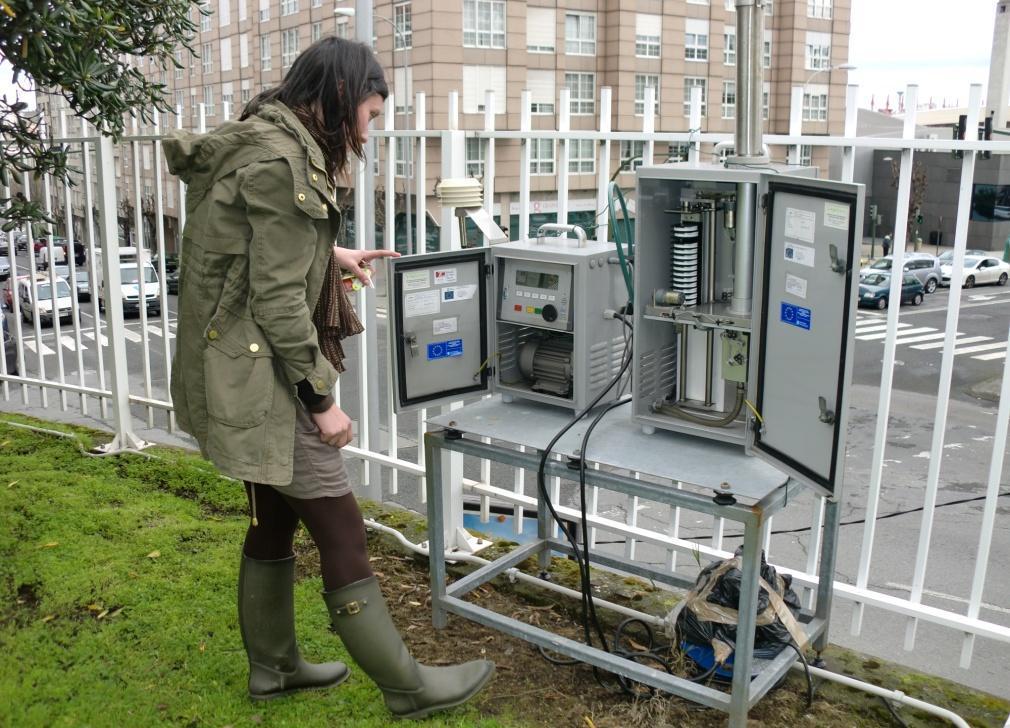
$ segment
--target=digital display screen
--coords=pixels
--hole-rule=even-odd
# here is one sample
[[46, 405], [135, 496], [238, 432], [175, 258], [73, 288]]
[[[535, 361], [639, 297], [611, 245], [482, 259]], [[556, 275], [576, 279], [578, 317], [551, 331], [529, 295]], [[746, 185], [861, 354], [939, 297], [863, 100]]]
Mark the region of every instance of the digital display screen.
[[518, 270], [516, 272], [516, 285], [544, 289], [557, 290], [559, 285], [559, 276], [556, 274]]

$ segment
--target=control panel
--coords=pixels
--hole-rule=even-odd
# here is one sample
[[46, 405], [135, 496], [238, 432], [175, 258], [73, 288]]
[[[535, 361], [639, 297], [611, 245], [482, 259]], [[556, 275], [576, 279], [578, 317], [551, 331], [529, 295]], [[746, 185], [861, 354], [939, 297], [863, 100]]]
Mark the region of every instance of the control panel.
[[561, 331], [572, 331], [573, 323], [570, 314], [570, 305], [572, 294], [573, 270], [571, 265], [543, 261], [501, 258], [499, 320]]

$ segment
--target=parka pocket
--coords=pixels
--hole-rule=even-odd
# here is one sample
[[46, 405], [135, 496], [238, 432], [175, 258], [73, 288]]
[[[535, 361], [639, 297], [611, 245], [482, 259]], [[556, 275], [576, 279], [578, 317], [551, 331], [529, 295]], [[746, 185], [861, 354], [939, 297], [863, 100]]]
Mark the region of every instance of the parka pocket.
[[251, 428], [263, 424], [271, 410], [276, 379], [271, 349], [257, 326], [251, 321], [239, 320], [224, 334], [211, 327], [207, 333], [207, 345], [203, 357], [208, 416], [217, 422], [237, 428]]

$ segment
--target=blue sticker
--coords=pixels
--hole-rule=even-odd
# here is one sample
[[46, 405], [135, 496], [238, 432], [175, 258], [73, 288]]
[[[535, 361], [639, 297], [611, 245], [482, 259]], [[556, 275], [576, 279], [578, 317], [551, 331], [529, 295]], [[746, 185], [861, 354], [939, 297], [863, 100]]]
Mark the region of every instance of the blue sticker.
[[429, 361], [453, 357], [459, 357], [463, 355], [463, 339], [453, 339], [445, 341], [429, 343], [427, 346], [427, 358]]
[[793, 326], [807, 330], [811, 330], [811, 311], [810, 309], [783, 302], [781, 302], [781, 307], [780, 320], [785, 323]]

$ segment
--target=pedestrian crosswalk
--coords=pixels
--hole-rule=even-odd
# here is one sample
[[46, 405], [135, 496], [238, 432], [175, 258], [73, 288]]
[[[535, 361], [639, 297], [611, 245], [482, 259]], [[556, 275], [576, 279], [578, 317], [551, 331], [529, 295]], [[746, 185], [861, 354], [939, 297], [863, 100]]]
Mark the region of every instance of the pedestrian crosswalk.
[[[974, 359], [982, 361], [1006, 359], [1007, 342], [995, 340], [988, 336], [970, 336], [957, 332], [954, 342], [954, 356], [969, 355]], [[945, 332], [931, 327], [915, 327], [911, 324], [898, 322], [895, 343], [899, 345], [907, 345], [913, 350], [942, 352], [944, 346]], [[875, 342], [883, 342], [887, 337], [887, 323], [884, 317], [860, 312], [857, 317], [855, 328], [855, 338], [860, 341]]]
[[[57, 355], [57, 349], [61, 348], [68, 352], [74, 353], [88, 351], [89, 345], [94, 348], [98, 340], [103, 348], [109, 345], [108, 329], [103, 326], [103, 333], [98, 334], [93, 327], [80, 329], [80, 345], [71, 327], [64, 327], [59, 338], [59, 347], [56, 343], [55, 332], [48, 330], [44, 331], [39, 341], [30, 330], [25, 330], [24, 343], [25, 350], [37, 356], [47, 357]], [[124, 327], [122, 331], [123, 338], [130, 343], [143, 345], [144, 337], [139, 322], [133, 322]], [[165, 333], [160, 320], [155, 323], [150, 323], [146, 326], [148, 346], [152, 345], [159, 340], [163, 340]], [[169, 341], [175, 338], [175, 320], [169, 320], [167, 335]]]

